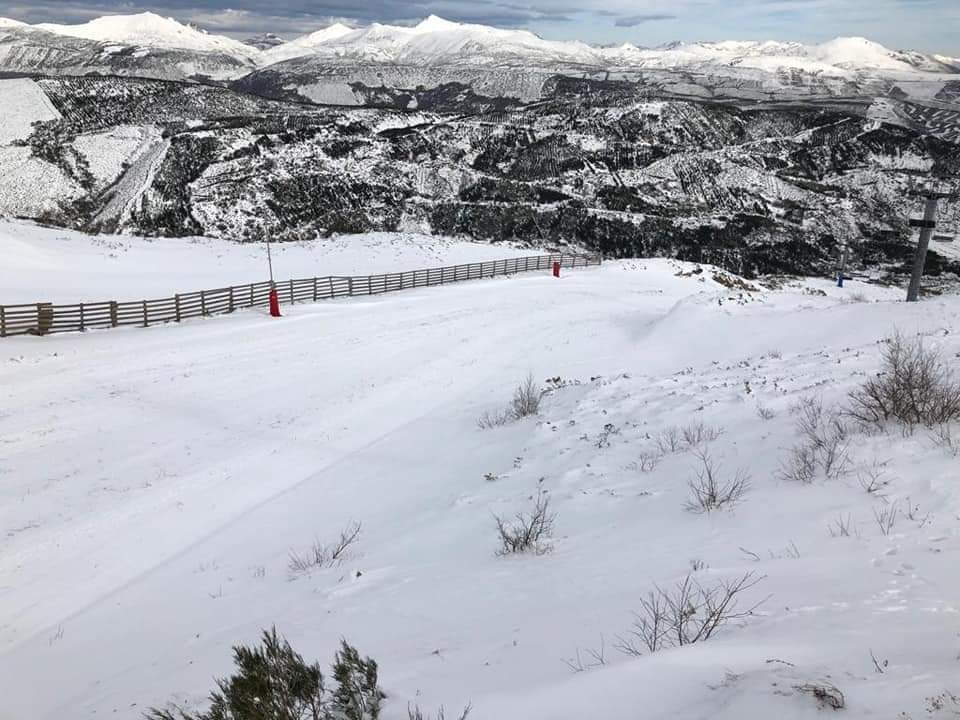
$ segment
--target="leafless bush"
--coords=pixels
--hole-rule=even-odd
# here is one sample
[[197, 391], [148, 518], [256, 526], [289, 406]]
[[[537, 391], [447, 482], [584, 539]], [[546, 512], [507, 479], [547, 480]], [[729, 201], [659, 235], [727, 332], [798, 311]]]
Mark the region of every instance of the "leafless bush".
[[477, 422], [479, 429], [489, 429], [506, 425], [514, 419], [512, 413], [508, 410], [504, 410], [497, 412], [485, 411], [480, 417]]
[[815, 450], [823, 467], [825, 475], [829, 478], [842, 473], [847, 462], [847, 440], [849, 432], [839, 412], [833, 410], [824, 411], [822, 399], [815, 397], [801, 399], [797, 429], [809, 446]]
[[899, 510], [896, 503], [875, 507], [873, 511], [874, 517], [881, 532], [885, 536], [889, 536], [895, 528]]
[[309, 572], [315, 568], [330, 568], [338, 566], [344, 558], [349, 548], [358, 540], [361, 530], [361, 523], [354, 523], [341, 532], [340, 536], [334, 543], [322, 543], [316, 540], [308, 552], [300, 553], [291, 550], [288, 565], [288, 569], [292, 576]]
[[[431, 716], [424, 714], [418, 706], [411, 708], [408, 704], [408, 720], [431, 720]], [[457, 718], [457, 720], [467, 720], [473, 707], [468, 704]], [[445, 720], [445, 710], [442, 705], [438, 710], [434, 720]]]
[[843, 693], [832, 684], [824, 682], [819, 682], [815, 683], [807, 683], [794, 686], [796, 690], [812, 695], [818, 702], [821, 707], [828, 707], [832, 709], [837, 710], [844, 708], [845, 704], [845, 699]]
[[779, 474], [782, 479], [807, 484], [811, 483], [815, 480], [818, 466], [816, 451], [806, 444], [800, 444], [791, 449], [788, 459], [781, 464]]
[[845, 474], [849, 462], [848, 451], [848, 429], [839, 413], [832, 410], [825, 412], [821, 398], [807, 397], [801, 399], [792, 409], [798, 416], [796, 430], [801, 439], [801, 443], [792, 448], [788, 458], [780, 467], [780, 478], [810, 484], [816, 477], [818, 469], [822, 467], [824, 474], [828, 479]]
[[700, 447], [719, 438], [723, 432], [722, 428], [705, 425], [702, 421], [684, 426], [681, 430], [681, 434], [684, 446], [688, 449], [692, 449]]
[[661, 457], [659, 453], [648, 451], [641, 451], [635, 464], [638, 470], [643, 473], [652, 472], [658, 464]]
[[538, 414], [544, 392], [533, 378], [532, 374], [528, 374], [524, 380], [518, 384], [514, 391], [513, 397], [508, 407], [500, 411], [493, 412], [487, 411], [482, 414], [477, 422], [480, 429], [488, 429], [503, 426], [513, 421]]
[[921, 338], [907, 339], [898, 333], [887, 340], [883, 352], [880, 372], [849, 395], [847, 413], [863, 426], [879, 428], [890, 422], [895, 422], [912, 431], [917, 426], [934, 427], [960, 419], [960, 383], [955, 379], [951, 370], [937, 351], [926, 347]]
[[690, 498], [684, 507], [688, 510], [697, 513], [710, 512], [730, 506], [740, 501], [750, 488], [749, 477], [743, 470], [738, 470], [733, 477], [724, 479], [720, 475], [719, 468], [714, 462], [708, 452], [704, 450], [697, 453], [701, 466], [695, 479], [689, 481]]
[[679, 428], [675, 427], [668, 427], [660, 432], [657, 437], [657, 445], [662, 456], [678, 452], [682, 446], [681, 436]]
[[748, 572], [734, 581], [724, 581], [709, 587], [702, 586], [691, 573], [674, 587], [665, 589], [658, 586], [643, 599], [630, 633], [617, 639], [616, 649], [633, 656], [654, 652], [667, 647], [683, 646], [708, 640], [723, 626], [751, 615], [763, 601], [741, 610], [738, 605], [739, 596], [759, 583], [764, 578]]
[[763, 405], [758, 402], [756, 406], [757, 416], [764, 420], [769, 420], [775, 417], [776, 415], [775, 411]]
[[835, 521], [828, 525], [828, 529], [832, 537], [849, 537], [857, 532], [851, 516], [849, 514], [846, 516], [841, 516]]
[[539, 385], [535, 381], [532, 374], [528, 374], [524, 380], [516, 387], [510, 408], [512, 414], [515, 419], [519, 419], [531, 416], [538, 413], [543, 392]]
[[582, 672], [606, 665], [606, 647], [604, 638], [601, 636], [599, 648], [589, 648], [582, 654], [580, 648], [577, 649], [574, 657], [563, 659], [563, 661], [573, 672]]
[[890, 483], [886, 478], [886, 470], [883, 463], [874, 462], [872, 465], [862, 467], [858, 470], [857, 475], [858, 482], [865, 492], [872, 495], [879, 495], [880, 491]]
[[550, 509], [548, 495], [542, 489], [538, 491], [532, 511], [528, 513], [518, 512], [512, 520], [505, 520], [499, 516], [494, 516], [501, 546], [496, 554], [505, 555], [532, 552], [536, 554], [544, 554], [551, 549], [548, 541], [551, 536], [556, 515]]

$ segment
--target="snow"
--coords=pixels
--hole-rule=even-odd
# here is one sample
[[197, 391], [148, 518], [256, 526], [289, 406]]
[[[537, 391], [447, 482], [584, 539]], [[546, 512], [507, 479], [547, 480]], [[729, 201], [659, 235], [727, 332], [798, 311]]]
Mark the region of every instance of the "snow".
[[[36, 720], [112, 715], [131, 717], [170, 698], [202, 705], [213, 676], [230, 672], [229, 648], [275, 623], [302, 654], [326, 664], [341, 636], [377, 659], [388, 698], [383, 720], [405, 719], [407, 702], [456, 710], [471, 701], [475, 718], [581, 720], [585, 715], [681, 719], [821, 718], [824, 710], [794, 686], [827, 677], [845, 693], [850, 718], [926, 716], [927, 698], [956, 689], [958, 503], [957, 460], [923, 432], [851, 436], [849, 473], [803, 486], [777, 479], [777, 468], [797, 439], [792, 405], [813, 394], [830, 406], [878, 366], [878, 341], [897, 327], [952, 356], [960, 351], [960, 297], [944, 296], [905, 305], [901, 290], [851, 282], [842, 290], [823, 280], [796, 281], [776, 290], [730, 291], [726, 274], [666, 260], [609, 262], [601, 268], [488, 280], [377, 297], [285, 307], [280, 321], [254, 310], [180, 325], [0, 341], [2, 412], [0, 600], [0, 716]], [[631, 659], [612, 649], [647, 589], [681, 579], [696, 559], [707, 566], [697, 574], [706, 583], [752, 571], [765, 577], [747, 600], [766, 601], [756, 613], [701, 644]], [[662, 429], [699, 421], [724, 428], [709, 450], [727, 473], [741, 467], [752, 473], [752, 490], [735, 509], [702, 516], [682, 509], [697, 460], [688, 452], [669, 453], [648, 473], [636, 466]], [[539, 486], [548, 491], [557, 515], [553, 552], [543, 556], [497, 557], [492, 515], [523, 510]], [[508, 402], [512, 385], [527, 372], [570, 382], [546, 397], [539, 417], [484, 432], [475, 418]], [[342, 567], [289, 578], [288, 552], [334, 536], [351, 521], [362, 522], [361, 539]], [[607, 665], [574, 675], [561, 660], [604, 644]], [[178, 285], [186, 267], [225, 263], [200, 244], [192, 262], [164, 263], [168, 286]], [[34, 253], [34, 283], [44, 283], [50, 245], [34, 237], [13, 255]], [[872, 518], [886, 502], [911, 509], [885, 537]], [[856, 474], [877, 465], [889, 482], [880, 498], [861, 489]], [[75, 235], [60, 256], [83, 270], [95, 265]], [[857, 529], [854, 537], [832, 537], [827, 526], [848, 513]], [[369, 264], [406, 257], [397, 242]]]
[[25, 139], [31, 133], [33, 123], [57, 119], [61, 116], [41, 88], [31, 79], [0, 79], [0, 105], [3, 109], [3, 122], [0, 126], [0, 146], [9, 145], [12, 141]]
[[[0, 268], [0, 303], [12, 304], [45, 301], [70, 303], [167, 297], [175, 293], [265, 281], [267, 272], [265, 248], [263, 244], [244, 244], [209, 238], [164, 238], [150, 239], [121, 235], [91, 236], [68, 230], [50, 229], [25, 222], [0, 220], [0, 244], [4, 249], [4, 261]], [[541, 254], [539, 250], [515, 248], [507, 244], [486, 244], [408, 233], [373, 232], [361, 235], [340, 236], [308, 242], [272, 244], [274, 275], [280, 279], [333, 275], [364, 275]]]
[[354, 29], [341, 23], [336, 23], [311, 33], [294, 39], [271, 48], [264, 53], [271, 63], [311, 54], [318, 45], [337, 39], [353, 32]]
[[67, 25], [47, 23], [34, 26], [39, 29], [58, 34], [97, 41], [189, 50], [203, 52], [221, 52], [249, 59], [260, 58], [260, 51], [237, 40], [223, 36], [215, 35], [178, 22], [172, 18], [166, 18], [151, 12], [128, 15], [109, 15], [97, 18], [83, 24]]
[[57, 211], [60, 202], [68, 202], [81, 194], [80, 186], [71, 179], [57, 166], [31, 156], [31, 149], [27, 147], [0, 147], [0, 166], [3, 170], [0, 174], [0, 222], [5, 215], [14, 216], [37, 217], [47, 212]]

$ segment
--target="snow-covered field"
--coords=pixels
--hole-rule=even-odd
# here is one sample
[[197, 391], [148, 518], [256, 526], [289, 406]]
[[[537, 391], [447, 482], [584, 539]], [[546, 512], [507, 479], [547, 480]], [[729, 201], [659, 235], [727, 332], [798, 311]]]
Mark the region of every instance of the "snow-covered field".
[[[187, 292], [266, 280], [269, 275], [265, 245], [259, 244], [244, 245], [211, 238], [146, 238], [116, 235], [92, 236], [76, 232], [43, 227], [24, 222], [0, 220], [0, 243], [5, 257], [0, 267], [0, 305], [44, 301], [62, 303], [88, 301], [149, 299]], [[329, 275], [372, 274], [541, 254], [540, 250], [519, 249], [508, 244], [486, 244], [407, 233], [370, 233], [362, 235], [340, 236], [303, 243], [275, 243], [272, 247], [274, 274], [277, 280]]]
[[[813, 395], [830, 407], [879, 366], [879, 341], [894, 330], [920, 334], [952, 360], [960, 351], [960, 297], [942, 297], [907, 306], [898, 291], [812, 280], [777, 290], [733, 291], [688, 265], [663, 260], [619, 262], [553, 277], [523, 275], [373, 298], [293, 306], [277, 321], [257, 310], [170, 326], [0, 341], [0, 713], [3, 720], [132, 717], [169, 700], [202, 704], [215, 676], [230, 672], [230, 647], [275, 624], [304, 655], [327, 664], [341, 636], [379, 660], [388, 720], [407, 718], [407, 702], [450, 711], [472, 702], [472, 718], [503, 720], [610, 718], [817, 718], [828, 712], [798, 685], [828, 681], [844, 692], [850, 718], [949, 718], [960, 708], [943, 694], [958, 688], [960, 461], [923, 432], [852, 436], [846, 473], [805, 486], [781, 480], [777, 470], [796, 440], [794, 405]], [[681, 579], [693, 567], [704, 585], [750, 572], [764, 577], [743, 600], [761, 608], [707, 642], [632, 659], [613, 649], [649, 590]], [[724, 474], [748, 471], [753, 485], [732, 510], [700, 516], [683, 509], [698, 460], [684, 449], [658, 457], [657, 438], [667, 428], [700, 422], [723, 431], [708, 447]], [[549, 554], [498, 557], [493, 515], [526, 510], [539, 487], [548, 493], [557, 516]], [[227, 262], [216, 243], [182, 244], [180, 265], [157, 263], [156, 275], [187, 272], [192, 287], [263, 261], [253, 247]], [[539, 417], [481, 431], [476, 418], [503, 405], [525, 373], [566, 381], [546, 396]], [[363, 524], [360, 539], [342, 566], [290, 578], [288, 554], [334, 538], [353, 521]], [[52, 242], [32, 242], [37, 270], [49, 266], [58, 280], [115, 259], [93, 241], [72, 255]], [[441, 262], [481, 258], [456, 245], [406, 250], [382, 237], [365, 268], [435, 252]], [[278, 256], [284, 276], [346, 261], [350, 250], [325, 254], [292, 246]], [[161, 242], [124, 245], [114, 261], [129, 272], [146, 265]], [[606, 665], [574, 674], [564, 660], [602, 648]], [[894, 504], [900, 510], [893, 531], [884, 536], [873, 514]], [[873, 474], [888, 484], [868, 495], [858, 480]], [[123, 270], [102, 275], [120, 293]], [[850, 525], [851, 537], [834, 537], [838, 521]], [[131, 283], [158, 283], [142, 270]]]

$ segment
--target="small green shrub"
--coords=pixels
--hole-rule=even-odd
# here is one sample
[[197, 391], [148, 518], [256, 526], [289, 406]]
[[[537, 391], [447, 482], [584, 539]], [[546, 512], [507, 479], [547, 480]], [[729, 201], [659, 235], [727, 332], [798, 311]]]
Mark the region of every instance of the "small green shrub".
[[308, 664], [274, 628], [263, 632], [260, 647], [235, 646], [233, 650], [237, 672], [228, 678], [217, 680], [217, 689], [210, 694], [210, 707], [205, 711], [193, 713], [176, 706], [169, 709], [151, 708], [144, 716], [149, 720], [377, 720], [385, 695], [377, 685], [378, 671], [376, 662], [369, 658], [361, 658], [357, 650], [344, 641], [334, 660], [333, 675], [337, 687], [331, 691], [325, 687], [325, 680], [318, 663]]

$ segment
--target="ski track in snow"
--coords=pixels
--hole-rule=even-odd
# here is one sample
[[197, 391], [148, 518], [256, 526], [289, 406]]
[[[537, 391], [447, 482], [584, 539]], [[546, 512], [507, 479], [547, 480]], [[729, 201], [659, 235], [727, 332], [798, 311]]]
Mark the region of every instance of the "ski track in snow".
[[[145, 707], [175, 700], [202, 704], [214, 676], [229, 672], [229, 647], [276, 623], [303, 655], [327, 663], [340, 636], [377, 659], [388, 699], [384, 720], [405, 718], [407, 701], [454, 710], [472, 701], [475, 718], [573, 720], [598, 711], [605, 717], [696, 718], [817, 718], [825, 711], [794, 686], [826, 677], [846, 693], [848, 717], [925, 716], [926, 698], [956, 688], [957, 460], [923, 433], [852, 436], [848, 474], [804, 487], [777, 479], [777, 468], [797, 439], [791, 406], [810, 394], [834, 404], [878, 365], [878, 341], [894, 329], [923, 335], [949, 358], [959, 352], [956, 296], [904, 305], [901, 290], [810, 280], [777, 291], [733, 292], [686, 264], [662, 260], [618, 262], [553, 277], [524, 275], [374, 298], [289, 306], [280, 321], [256, 311], [162, 327], [0, 342], [0, 479], [0, 619], [0, 718], [139, 717]], [[769, 598], [756, 615], [707, 643], [631, 660], [612, 649], [647, 589], [681, 579], [696, 559], [704, 582], [755, 571], [766, 576], [749, 600]], [[753, 489], [736, 509], [703, 517], [682, 510], [697, 463], [689, 451], [668, 454], [648, 473], [636, 465], [661, 430], [695, 420], [724, 429], [709, 449], [724, 471], [749, 470]], [[521, 511], [542, 485], [558, 513], [553, 553], [499, 559], [491, 514]], [[529, 370], [538, 378], [560, 376], [571, 383], [546, 397], [539, 418], [481, 432], [476, 417], [507, 402], [514, 384]], [[334, 537], [352, 520], [364, 524], [360, 541], [341, 567], [290, 579], [288, 553]], [[920, 509], [883, 537], [871, 514], [886, 501]], [[607, 666], [574, 675], [560, 660], [604, 644]], [[885, 500], [862, 491], [856, 473], [881, 466]], [[857, 537], [832, 538], [827, 527], [849, 514]], [[873, 668], [870, 651], [890, 663], [881, 675]]]

